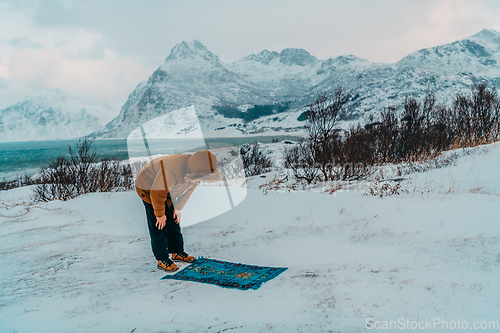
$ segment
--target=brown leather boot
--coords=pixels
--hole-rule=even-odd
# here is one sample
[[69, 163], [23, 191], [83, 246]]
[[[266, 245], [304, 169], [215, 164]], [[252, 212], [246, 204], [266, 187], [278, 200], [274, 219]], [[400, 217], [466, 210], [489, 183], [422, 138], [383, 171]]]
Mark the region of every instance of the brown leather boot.
[[157, 267], [158, 269], [162, 269], [166, 271], [171, 272], [175, 271], [179, 269], [179, 267], [169, 259], [165, 260], [158, 260]]
[[172, 260], [182, 261], [186, 262], [191, 263], [195, 261], [195, 257], [191, 256], [184, 252], [180, 252], [182, 253], [172, 253]]

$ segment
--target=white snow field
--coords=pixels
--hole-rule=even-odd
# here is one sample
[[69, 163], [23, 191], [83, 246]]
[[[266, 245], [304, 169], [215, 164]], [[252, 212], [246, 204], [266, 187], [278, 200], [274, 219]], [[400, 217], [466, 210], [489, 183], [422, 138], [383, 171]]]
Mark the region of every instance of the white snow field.
[[[264, 192], [257, 186], [274, 178], [274, 174], [249, 180], [246, 199], [233, 209], [212, 219], [183, 228], [186, 251], [193, 255], [258, 265], [288, 267], [287, 271], [255, 290], [243, 291], [184, 281], [160, 280], [166, 273], [158, 271], [151, 251], [143, 206], [135, 192], [85, 195], [66, 202], [34, 203], [30, 201], [31, 188], [20, 188], [0, 193], [0, 332], [359, 332], [367, 330], [367, 321], [372, 317], [374, 327], [392, 326], [388, 331], [414, 331], [417, 324], [429, 332], [441, 331], [446, 320], [448, 327], [474, 328], [482, 326], [484, 332], [498, 332], [494, 324], [500, 320], [500, 144], [457, 151], [458, 157], [452, 166], [405, 176], [402, 194], [383, 198], [366, 195], [361, 191], [338, 191], [331, 194], [318, 189], [305, 192], [280, 190]], [[204, 211], [195, 211], [207, 188], [200, 187], [184, 210], [181, 224], [187, 225]], [[426, 320], [437, 326], [424, 326]]]

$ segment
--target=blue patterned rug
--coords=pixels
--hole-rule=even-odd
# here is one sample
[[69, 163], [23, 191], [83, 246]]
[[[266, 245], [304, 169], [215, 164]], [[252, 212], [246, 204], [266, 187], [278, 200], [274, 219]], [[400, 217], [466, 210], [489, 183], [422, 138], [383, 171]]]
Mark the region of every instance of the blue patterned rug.
[[165, 275], [162, 279], [172, 279], [190, 281], [212, 284], [228, 288], [234, 288], [244, 290], [253, 289], [257, 289], [264, 283], [276, 277], [288, 268], [284, 268], [257, 266], [223, 261], [203, 258], [198, 258], [196, 261], [185, 268], [174, 274]]

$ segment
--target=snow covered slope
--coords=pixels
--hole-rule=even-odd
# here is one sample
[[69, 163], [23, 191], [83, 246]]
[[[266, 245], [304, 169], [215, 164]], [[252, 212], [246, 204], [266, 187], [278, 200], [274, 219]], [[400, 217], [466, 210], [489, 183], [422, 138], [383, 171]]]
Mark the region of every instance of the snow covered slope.
[[[434, 92], [440, 102], [449, 103], [456, 93], [467, 91], [476, 83], [484, 81], [500, 88], [500, 33], [492, 30], [484, 30], [466, 39], [440, 46], [421, 50], [413, 53], [393, 64], [374, 63], [349, 55], [320, 60], [302, 49], [286, 49], [279, 53], [266, 50], [231, 63], [225, 64], [199, 41], [183, 42], [174, 47], [164, 63], [152, 75], [147, 82], [142, 83], [133, 91], [116, 119], [95, 135], [99, 137], [125, 137], [139, 124], [171, 111], [192, 105], [196, 107], [204, 133], [208, 135], [235, 134], [245, 134], [258, 131], [262, 128], [271, 133], [289, 131], [301, 127], [304, 123], [294, 119], [287, 128], [273, 124], [276, 115], [268, 116], [268, 122], [243, 121], [242, 116], [255, 106], [283, 107], [287, 111], [298, 112], [312, 102], [318, 93], [330, 94], [338, 85], [353, 90], [355, 107], [351, 118], [360, 120], [388, 105], [400, 106], [407, 96], [422, 97], [429, 92]], [[226, 108], [227, 113], [213, 107]]]
[[[246, 199], [233, 210], [209, 220], [183, 228], [186, 251], [193, 255], [258, 265], [288, 267], [287, 271], [258, 289], [244, 292], [200, 283], [159, 279], [167, 273], [156, 270], [156, 263], [151, 252], [143, 205], [135, 192], [85, 195], [66, 202], [33, 203], [29, 199], [30, 187], [0, 192], [0, 327], [2, 332], [223, 332], [365, 332], [367, 323], [371, 318], [380, 328], [385, 320], [413, 324], [437, 319], [455, 323], [467, 321], [468, 326], [499, 321], [500, 305], [500, 229], [499, 225], [500, 207], [500, 144], [456, 151], [459, 156], [452, 166], [406, 176], [404, 187], [412, 190], [399, 196], [385, 197], [364, 196], [360, 191], [318, 192], [261, 191], [258, 186], [273, 179], [273, 174], [252, 178]], [[199, 187], [183, 211], [181, 224], [188, 225], [203, 213], [197, 206], [204, 201], [204, 187]], [[392, 331], [417, 331], [401, 327]], [[442, 331], [439, 325], [426, 331]], [[495, 332], [499, 328], [491, 328], [480, 331]]]
[[127, 139], [138, 140], [136, 139], [143, 140], [143, 131], [146, 139], [176, 139], [199, 138], [203, 139], [203, 134], [196, 114], [195, 109], [192, 105], [191, 107], [176, 110], [147, 122], [142, 125], [142, 132], [141, 127], [137, 127], [132, 131]]
[[22, 101], [0, 111], [0, 141], [23, 141], [69, 139], [84, 136], [100, 129], [116, 116], [116, 112], [108, 107], [94, 107], [82, 104], [69, 96], [59, 89], [45, 89], [37, 93], [28, 97]]

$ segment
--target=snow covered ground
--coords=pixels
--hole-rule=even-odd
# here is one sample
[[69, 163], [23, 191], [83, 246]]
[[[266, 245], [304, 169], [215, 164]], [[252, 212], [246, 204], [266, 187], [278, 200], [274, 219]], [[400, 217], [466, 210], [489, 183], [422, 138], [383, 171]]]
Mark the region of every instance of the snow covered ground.
[[[225, 289], [212, 285], [159, 279], [166, 274], [157, 270], [150, 248], [143, 205], [135, 192], [85, 195], [67, 202], [34, 203], [29, 200], [31, 188], [20, 188], [0, 193], [0, 332], [350, 332], [365, 331], [369, 317], [380, 327], [386, 322], [419, 323], [439, 319], [453, 323], [467, 321], [469, 329], [477, 322], [500, 321], [500, 171], [500, 144], [457, 151], [458, 158], [451, 166], [404, 176], [401, 195], [381, 198], [363, 194], [362, 190], [326, 192], [319, 188], [308, 191], [262, 191], [258, 186], [274, 179], [275, 174], [250, 179], [245, 200], [230, 211], [201, 223], [189, 225], [201, 212], [196, 210], [197, 200], [203, 200], [206, 187], [200, 187], [184, 210], [182, 219], [186, 250], [193, 255], [258, 265], [289, 267], [287, 271], [256, 290], [244, 291]], [[400, 327], [390, 331], [416, 331]], [[426, 331], [442, 331], [439, 325]], [[483, 331], [499, 331], [491, 328]]]

